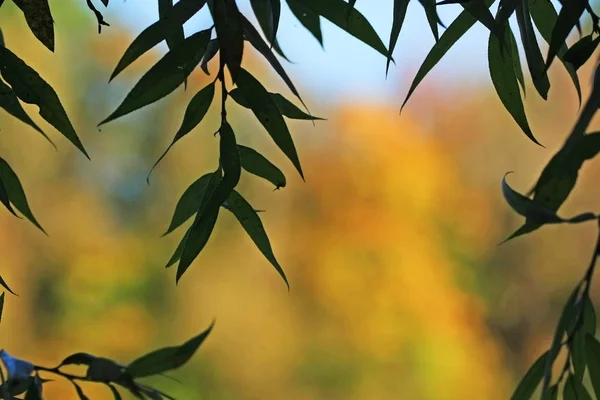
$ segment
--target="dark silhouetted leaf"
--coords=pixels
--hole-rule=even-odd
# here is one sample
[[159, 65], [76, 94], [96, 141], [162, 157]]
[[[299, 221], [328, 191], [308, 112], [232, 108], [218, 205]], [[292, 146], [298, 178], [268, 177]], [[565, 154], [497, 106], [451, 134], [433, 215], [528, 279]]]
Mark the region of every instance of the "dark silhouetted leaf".
[[569, 374], [565, 383], [563, 394], [563, 400], [592, 400], [586, 389], [584, 387], [581, 382], [575, 379], [573, 375]]
[[11, 205], [9, 197], [8, 192], [4, 183], [0, 176], [0, 201], [6, 208], [10, 213], [17, 217], [19, 217], [18, 216]]
[[217, 35], [220, 45], [220, 55], [223, 61], [227, 66], [234, 82], [236, 82], [243, 56], [244, 40], [242, 25], [242, 17], [234, 0], [215, 0], [208, 5], [212, 5], [211, 10]]
[[512, 31], [509, 31], [511, 51], [515, 73], [524, 95], [526, 91], [525, 80], [522, 68], [520, 57], [516, 40]]
[[585, 335], [585, 348], [586, 358], [588, 369], [589, 374], [596, 398], [600, 398], [600, 344], [591, 334]]
[[227, 200], [227, 209], [233, 213], [247, 233], [261, 252], [273, 266], [284, 280], [289, 290], [289, 284], [283, 270], [276, 259], [273, 252], [270, 242], [260, 218], [253, 208], [239, 193], [233, 190]]
[[409, 0], [394, 0], [393, 18], [393, 22], [390, 37], [389, 48], [389, 52], [390, 56], [387, 61], [386, 68], [386, 75], [387, 75], [391, 61], [392, 55], [397, 43], [406, 14], [409, 3]]
[[2, 319], [3, 310], [5, 295], [4, 291], [0, 296], [0, 322]]
[[0, 70], [4, 79], [10, 86], [19, 99], [28, 104], [34, 104], [38, 106], [41, 117], [51, 124], [69, 140], [84, 154], [89, 157], [77, 135], [58, 97], [52, 87], [41, 78], [38, 73], [12, 52], [4, 47], [0, 47]]
[[[518, 3], [516, 11], [517, 20], [521, 36], [522, 42], [524, 48], [529, 69], [535, 88], [543, 99], [547, 100], [550, 84], [544, 63], [544, 60], [536, 38], [527, 1], [523, 0]], [[511, 50], [511, 53], [514, 57], [519, 53]]]
[[307, 8], [316, 14], [321, 16], [339, 27], [348, 33], [374, 49], [383, 55], [391, 58], [387, 49], [369, 22], [357, 9], [350, 7], [350, 5], [342, 0], [302, 0], [302, 4]]
[[[493, 84], [500, 99], [506, 108], [524, 132], [531, 140], [537, 144], [539, 143], [532, 133], [527, 120], [520, 92], [511, 49], [510, 47], [506, 47], [502, 50], [500, 42], [496, 36], [490, 33], [488, 48], [488, 58], [490, 74]], [[505, 35], [510, 38], [509, 30], [505, 28]], [[504, 43], [510, 43], [510, 39], [505, 38]]]
[[92, 361], [89, 365], [86, 375], [87, 380], [99, 382], [119, 382], [125, 375], [125, 366], [119, 364], [112, 360], [105, 358], [101, 358], [99, 357]]
[[585, 64], [593, 54], [597, 47], [600, 42], [600, 36], [592, 40], [592, 35], [589, 35], [582, 38], [571, 47], [564, 55], [564, 60], [572, 64], [576, 70]]
[[13, 90], [0, 79], [0, 107], [2, 108], [11, 115], [28, 125], [44, 136], [54, 147], [56, 147], [51, 140], [26, 113]]
[[485, 1], [481, 0], [471, 0], [469, 1], [461, 2], [461, 4], [465, 10], [469, 12], [474, 18], [488, 28], [492, 33], [497, 34], [496, 22]]
[[439, 33], [438, 29], [439, 17], [437, 13], [436, 4], [435, 0], [419, 0], [419, 2], [423, 7], [425, 11], [428, 22], [433, 35], [436, 41], [440, 40], [439, 39]]
[[208, 64], [215, 56], [218, 53], [219, 49], [219, 43], [217, 39], [211, 39], [208, 44], [206, 51], [202, 59], [201, 63], [201, 67], [204, 72], [208, 75], [210, 75], [210, 71], [208, 69]]
[[[546, 42], [550, 43], [552, 37], [552, 33], [558, 16], [554, 7], [550, 0], [529, 0], [529, 8], [532, 19], [537, 29]], [[578, 96], [579, 103], [581, 103], [581, 89], [578, 76], [574, 68], [571, 64], [565, 62], [563, 57], [567, 49], [566, 45], [564, 43], [558, 48], [557, 57], [560, 59], [572, 80]]]
[[30, 208], [23, 188], [16, 174], [7, 162], [0, 157], [0, 178], [4, 185], [6, 191], [7, 191], [9, 200], [16, 208], [20, 212], [32, 223], [43, 232], [46, 233], [42, 226], [37, 221]]
[[59, 367], [69, 365], [86, 365], [88, 366], [99, 357], [94, 356], [88, 353], [79, 352], [68, 356], [59, 364]]
[[536, 389], [540, 383], [543, 377], [548, 353], [546, 352], [536, 360], [523, 377], [512, 395], [511, 400], [529, 400], [533, 395]]
[[278, 29], [281, 11], [281, 0], [251, 0], [250, 2], [255, 15], [257, 19], [262, 31], [274, 50], [283, 57], [285, 57], [277, 40], [276, 36]]
[[54, 51], [54, 23], [48, 2], [48, 0], [25, 0], [16, 3], [23, 12], [27, 23], [29, 27], [38, 40], [51, 51]]
[[187, 38], [175, 49], [170, 51], [146, 73], [142, 77], [112, 114], [98, 125], [102, 125], [107, 123], [157, 101], [169, 94], [182, 84], [201, 60], [205, 52], [210, 36], [210, 30], [204, 30], [194, 34]]
[[[166, 40], [168, 47], [172, 50], [182, 43], [185, 38], [184, 34], [183, 25], [178, 25], [176, 29], [173, 33], [166, 36]], [[169, 18], [169, 14], [173, 11], [174, 4], [173, 0], [158, 0], [158, 5], [159, 19]]]
[[[324, 120], [324, 119], [307, 114], [281, 95], [276, 93], [270, 93], [272, 97], [283, 116], [287, 117], [291, 119], [304, 120], [309, 120], [313, 121], [318, 120]], [[240, 105], [246, 108], [251, 108], [249, 104], [243, 96], [239, 89], [234, 89], [229, 93], [232, 98]]]
[[585, 338], [587, 334], [594, 335], [596, 331], [596, 316], [593, 305], [588, 295], [583, 300], [581, 315], [582, 320], [578, 321], [581, 325], [576, 324], [571, 329], [577, 329], [573, 337], [571, 344], [571, 361], [575, 373], [574, 376], [580, 383], [582, 381], [587, 362], [585, 344]]
[[14, 295], [16, 295], [16, 293], [12, 291], [2, 277], [0, 275], [0, 286], [4, 287], [7, 291]]
[[253, 149], [245, 146], [238, 145], [238, 150], [240, 157], [242, 168], [248, 172], [264, 179], [272, 183], [278, 189], [286, 186], [286, 178], [279, 168], [278, 168], [262, 155]]
[[[451, 23], [431, 49], [425, 59], [418, 71], [411, 85], [407, 95], [402, 105], [403, 108], [419, 84], [432, 69], [443, 57], [458, 40], [475, 24], [476, 20], [469, 12], [465, 10]], [[486, 7], [492, 5], [495, 0], [485, 0]]]
[[186, 135], [200, 123], [206, 114], [214, 98], [215, 86], [214, 82], [213, 82], [194, 95], [187, 107], [182, 124], [171, 143], [165, 151], [154, 164], [149, 174], [150, 175], [152, 171], [160, 162], [177, 141], [178, 141]]
[[284, 119], [271, 95], [266, 90], [259, 81], [254, 78], [250, 73], [241, 68], [238, 80], [238, 87], [255, 115], [259, 121], [265, 128], [277, 145], [292, 162], [303, 178], [303, 173], [294, 143]]
[[319, 15], [313, 12], [309, 9], [304, 6], [301, 1], [295, 0], [287, 0], [288, 5], [290, 9], [294, 15], [299, 21], [317, 40], [323, 47], [323, 40], [320, 19]]
[[137, 36], [122, 56], [110, 78], [111, 80], [146, 52], [181, 29], [182, 25], [203, 8], [207, 0], [180, 0], [163, 16], [156, 22], [148, 27]]
[[160, 374], [170, 370], [176, 369], [186, 364], [210, 333], [214, 325], [214, 321], [208, 329], [186, 342], [179, 346], [168, 347], [156, 350], [141, 357], [132, 362], [127, 368], [127, 372], [134, 378], [140, 378]]
[[560, 48], [565, 42], [569, 34], [579, 21], [580, 18], [584, 12], [587, 4], [588, 4], [587, 0], [570, 0], [565, 3], [560, 10], [558, 17], [554, 26], [549, 47], [546, 64], [546, 68], [549, 67]]
[[122, 400], [122, 397], [116, 387], [110, 384], [107, 384], [108, 388], [110, 389], [111, 393], [113, 396], [114, 400]]
[[83, 391], [83, 389], [76, 383], [77, 382], [71, 381], [80, 400], [89, 400], [89, 399], [85, 394]]

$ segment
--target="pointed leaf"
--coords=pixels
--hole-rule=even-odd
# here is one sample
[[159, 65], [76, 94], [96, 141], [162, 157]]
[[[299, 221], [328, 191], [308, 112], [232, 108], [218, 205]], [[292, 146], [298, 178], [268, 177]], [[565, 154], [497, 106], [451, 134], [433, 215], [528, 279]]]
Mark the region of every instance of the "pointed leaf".
[[586, 358], [588, 369], [589, 374], [596, 398], [600, 398], [600, 343], [590, 334], [585, 335], [585, 346]]
[[220, 46], [220, 53], [223, 61], [227, 66], [234, 82], [237, 80], [238, 71], [241, 67], [243, 55], [244, 42], [242, 24], [242, 16], [238, 9], [235, 0], [216, 0], [208, 5], [213, 5], [211, 10], [216, 31]]
[[278, 189], [286, 186], [286, 180], [285, 176], [279, 168], [278, 168], [267, 159], [255, 150], [246, 146], [238, 145], [238, 150], [240, 157], [242, 168], [248, 172], [264, 179], [272, 183]]
[[592, 400], [586, 389], [584, 387], [581, 382], [575, 379], [573, 375], [569, 374], [565, 383], [563, 394], [563, 400]]
[[51, 51], [54, 51], [54, 23], [48, 2], [48, 0], [27, 0], [16, 3], [24, 14], [27, 23], [29, 27], [38, 40]]
[[526, 373], [512, 395], [511, 400], [529, 400], [533, 395], [536, 389], [542, 380], [548, 355], [547, 351], [535, 361]]
[[409, 0], [394, 0], [393, 18], [393, 22], [390, 37], [389, 48], [389, 52], [390, 56], [387, 61], [386, 68], [386, 75], [388, 72], [391, 61], [391, 57], [396, 46], [406, 14], [409, 3]]
[[588, 2], [587, 0], [572, 0], [565, 2], [560, 11], [555, 25], [553, 30], [548, 52], [546, 64], [546, 68], [548, 68], [557, 54], [559, 49], [565, 42], [569, 34], [579, 21], [580, 18], [584, 12]]
[[[281, 113], [284, 116], [291, 119], [304, 120], [309, 120], [313, 121], [318, 120], [325, 120], [322, 118], [316, 117], [306, 113], [291, 102], [278, 93], [270, 93]], [[239, 105], [249, 109], [251, 108], [249, 104], [239, 89], [235, 89], [228, 93]]]
[[83, 390], [75, 381], [71, 381], [80, 400], [89, 400], [89, 399], [85, 394], [83, 391]]
[[24, 398], [24, 400], [42, 400], [42, 384], [39, 378], [35, 377], [32, 381], [26, 394]]
[[600, 36], [592, 40], [592, 34], [584, 37], [574, 44], [564, 55], [565, 61], [571, 63], [576, 70], [585, 64], [593, 54], [597, 47], [600, 42]]
[[[171, 50], [175, 48], [185, 40], [184, 32], [182, 24], [176, 28], [174, 32], [166, 36], [166, 41], [168, 46]], [[158, 5], [159, 19], [164, 19], [169, 17], [169, 15], [173, 10], [174, 4], [173, 0], [158, 0]]]
[[89, 157], [75, 131], [57, 95], [50, 85], [40, 77], [38, 73], [12, 52], [4, 47], [0, 47], [0, 71], [4, 79], [12, 88], [17, 97], [27, 104], [36, 104], [39, 108], [39, 112], [41, 117], [53, 126], [78, 148], [87, 157]]
[[319, 15], [304, 6], [301, 1], [295, 0], [287, 0], [288, 6], [293, 14], [298, 20], [317, 40], [323, 47], [323, 40], [320, 19]]
[[214, 173], [210, 173], [202, 176], [187, 188], [176, 205], [175, 211], [167, 231], [163, 235], [167, 235], [183, 224], [199, 210], [202, 203], [207, 201], [208, 195], [205, 194], [208, 187], [210, 188], [208, 193], [212, 192], [220, 180], [220, 176]]
[[1, 176], [0, 178], [0, 201], [6, 208], [10, 213], [19, 218], [18, 216], [11, 205], [6, 186], [2, 180]]
[[436, 41], [440, 40], [439, 39], [438, 25], [439, 17], [437, 13], [436, 4], [435, 0], [418, 0], [423, 7], [425, 11], [428, 22], [432, 33]]
[[16, 208], [23, 215], [40, 230], [45, 233], [46, 233], [33, 214], [28, 203], [24, 190], [20, 182], [18, 177], [14, 171], [6, 161], [0, 158], [0, 177], [8, 194], [10, 201]]
[[277, 145], [292, 162], [301, 176], [303, 177], [303, 173], [294, 143], [284, 119], [275, 102], [270, 94], [266, 90], [258, 80], [245, 70], [241, 68], [237, 84], [243, 96], [248, 102], [251, 109], [259, 121], [264, 127]]
[[[495, 34], [490, 34], [488, 46], [488, 56], [490, 75], [498, 96], [506, 108], [524, 132], [534, 143], [539, 144], [533, 135], [528, 123], [519, 89], [518, 81], [515, 72], [512, 52], [510, 47], [501, 48], [500, 42]], [[509, 36], [509, 30], [505, 28], [505, 35]], [[504, 43], [511, 43], [506, 38], [505, 38]]]
[[156, 22], [148, 27], [138, 35], [125, 52], [119, 61], [114, 71], [111, 75], [110, 80], [111, 80], [146, 52], [181, 29], [182, 25], [203, 8], [207, 0], [180, 0]]
[[14, 295], [16, 295], [16, 293], [12, 291], [2, 277], [0, 275], [0, 286], [4, 287], [7, 291]]
[[110, 384], [107, 384], [113, 396], [114, 400], [122, 400], [122, 397], [116, 387]]
[[261, 252], [273, 266], [284, 280], [289, 290], [289, 284], [283, 270], [274, 255], [270, 242], [260, 218], [253, 208], [238, 192], [234, 190], [227, 200], [227, 204], [226, 208], [233, 213], [247, 233]]
[[585, 338], [587, 334], [594, 335], [596, 330], [596, 316], [593, 305], [588, 295], [583, 300], [583, 307], [581, 316], [582, 320], [580, 322], [581, 326], [574, 326], [573, 329], [577, 329], [573, 337], [571, 344], [571, 361], [575, 373], [574, 376], [580, 383], [582, 381], [587, 362], [585, 343]]
[[201, 63], [201, 67], [204, 72], [208, 75], [210, 75], [210, 73], [208, 69], [208, 63], [215, 57], [219, 50], [219, 43], [217, 39], [211, 39], [208, 44], [206, 51], [202, 59]]
[[204, 30], [194, 34], [187, 38], [175, 49], [170, 51], [145, 74], [128, 94], [123, 101], [112, 114], [99, 124], [100, 126], [155, 102], [169, 94], [182, 84], [201, 60], [205, 52], [210, 36], [210, 30]]
[[156, 167], [174, 145], [182, 138], [194, 129], [202, 120], [205, 116], [213, 100], [215, 91], [215, 84], [213, 82], [199, 91], [190, 101], [186, 109], [182, 125], [176, 133], [171, 143], [168, 147], [155, 163], [150, 172]]
[[2, 319], [3, 310], [5, 295], [4, 291], [0, 296], [0, 322]]
[[133, 361], [127, 368], [127, 372], [134, 378], [140, 378], [160, 374], [180, 367], [187, 363], [210, 333], [214, 325], [214, 321], [208, 329], [179, 346], [168, 347], [153, 351]]
[[283, 57], [285, 57], [277, 40], [276, 36], [278, 29], [281, 11], [281, 0], [251, 0], [250, 2], [254, 13], [261, 29], [274, 50]]

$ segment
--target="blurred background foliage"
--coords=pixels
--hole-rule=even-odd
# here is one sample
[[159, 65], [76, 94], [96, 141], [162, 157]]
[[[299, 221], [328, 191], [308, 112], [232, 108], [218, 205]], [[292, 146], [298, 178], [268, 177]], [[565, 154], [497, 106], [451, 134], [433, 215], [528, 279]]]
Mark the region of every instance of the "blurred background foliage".
[[[160, 54], [147, 55], [108, 86], [108, 75], [134, 35], [115, 24], [97, 36], [93, 16], [79, 2], [54, 2], [58, 49], [53, 55], [32, 37], [14, 7], [3, 7], [0, 17], [7, 44], [54, 85], [92, 157], [91, 163], [55, 133], [59, 153], [31, 129], [4, 114], [0, 115], [0, 152], [19, 174], [37, 217], [49, 233], [49, 238], [5, 212], [0, 213], [0, 273], [21, 296], [7, 298], [0, 334], [1, 346], [18, 356], [49, 367], [68, 354], [79, 351], [105, 355], [126, 362], [149, 349], [180, 342], [217, 319], [215, 330], [193, 361], [176, 374], [181, 383], [166, 379], [156, 385], [180, 399], [385, 399], [446, 400], [471, 398], [506, 399], [526, 368], [549, 343], [561, 305], [586, 265], [594, 236], [587, 226], [546, 227], [534, 234], [498, 248], [497, 244], [519, 224], [500, 198], [500, 179], [507, 170], [518, 171], [510, 181], [523, 191], [529, 189], [540, 167], [558, 148], [578, 109], [564, 72], [553, 68], [555, 85], [562, 86], [548, 104], [527, 102], [531, 122], [548, 149], [533, 146], [501, 107], [489, 84], [463, 90], [429, 78], [400, 117], [397, 110], [404, 88], [398, 87], [398, 96], [373, 104], [363, 103], [357, 95], [345, 103], [321, 102], [319, 91], [303, 92], [312, 112], [329, 120], [321, 123], [290, 123], [308, 179], [303, 184], [245, 109], [231, 107], [232, 124], [244, 144], [251, 144], [288, 172], [288, 187], [271, 193], [263, 181], [245, 177], [241, 189], [258, 209], [267, 210], [262, 216], [276, 252], [291, 282], [291, 293], [231, 216], [223, 213], [208, 247], [177, 288], [174, 283], [174, 271], [163, 268], [184, 229], [161, 239], [177, 200], [186, 187], [216, 162], [218, 116], [214, 108], [191, 136], [172, 150], [146, 184], [145, 177], [176, 131], [190, 97], [211, 79], [198, 70], [190, 78], [188, 88], [99, 131], [95, 126]], [[598, 196], [598, 164], [586, 165], [576, 193], [566, 202], [564, 214], [590, 207]], [[45, 385], [47, 398], [75, 399], [75, 393], [67, 382]], [[272, 82], [271, 91], [282, 87], [249, 53], [244, 61], [259, 78]], [[107, 395], [104, 388], [88, 387], [88, 396]]]

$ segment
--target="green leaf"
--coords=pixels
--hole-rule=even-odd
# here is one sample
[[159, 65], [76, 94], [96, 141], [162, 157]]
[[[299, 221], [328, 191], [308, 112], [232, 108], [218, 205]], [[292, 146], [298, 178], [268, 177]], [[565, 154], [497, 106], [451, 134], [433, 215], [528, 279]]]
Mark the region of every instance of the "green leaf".
[[575, 379], [573, 375], [569, 374], [565, 383], [563, 391], [563, 400], [592, 400], [586, 389], [584, 387], [581, 382]]
[[5, 295], [4, 291], [0, 296], [0, 322], [2, 319], [3, 310]]
[[513, 61], [516, 77], [522, 90], [524, 95], [526, 90], [525, 81], [522, 68], [521, 63], [520, 57], [516, 40], [512, 31], [508, 31], [510, 32], [510, 40], [511, 52], [513, 56]]
[[281, 8], [281, 0], [251, 0], [250, 2], [254, 13], [261, 29], [274, 50], [283, 57], [286, 58], [282, 51], [276, 37], [280, 20]]
[[390, 56], [387, 61], [386, 68], [386, 75], [387, 75], [391, 61], [392, 55], [397, 43], [406, 14], [409, 3], [409, 0], [394, 0], [393, 19], [392, 27], [390, 36], [389, 47], [389, 52]]
[[229, 196], [225, 208], [232, 212], [250, 237], [261, 252], [273, 266], [283, 279], [289, 290], [289, 283], [282, 268], [276, 259], [274, 254], [268, 237], [260, 218], [254, 209], [235, 189]]
[[[547, 43], [551, 42], [552, 33], [558, 16], [554, 7], [550, 0], [529, 0], [529, 6], [531, 17], [538, 31]], [[558, 48], [557, 56], [564, 66], [572, 80], [578, 96], [579, 103], [581, 103], [581, 89], [578, 76], [573, 66], [565, 61], [563, 56], [568, 49], [564, 43]]]
[[271, 51], [269, 47], [251, 23], [242, 15], [242, 25], [246, 39], [252, 44], [255, 49], [261, 53], [286, 84], [292, 93], [302, 101], [302, 99], [297, 89], [275, 56]]
[[[174, 32], [166, 36], [166, 41], [168, 46], [171, 50], [175, 48], [184, 41], [185, 37], [183, 28], [182, 24], [181, 26], [177, 25], [177, 27]], [[173, 0], [158, 0], [158, 7], [159, 19], [163, 19], [168, 18], [169, 14], [173, 11], [174, 4]]]
[[328, 20], [359, 40], [371, 47], [383, 55], [390, 58], [389, 52], [369, 22], [357, 9], [353, 8], [347, 3], [342, 0], [303, 0], [302, 3], [306, 8]]
[[596, 316], [593, 305], [588, 295], [582, 300], [583, 304], [580, 309], [581, 317], [580, 326], [576, 323], [572, 329], [577, 329], [574, 334], [571, 344], [571, 359], [573, 368], [575, 372], [574, 377], [580, 382], [582, 381], [587, 362], [585, 346], [585, 338], [587, 334], [594, 335], [596, 330]]
[[[226, 201], [230, 194], [238, 183], [241, 175], [241, 164], [235, 135], [231, 127], [226, 121], [222, 121], [220, 132], [220, 166], [223, 171], [223, 178], [218, 184], [212, 192], [204, 192], [209, 196], [206, 202], [202, 204], [191, 227], [189, 233], [185, 239], [184, 247], [179, 262], [176, 278], [177, 283], [187, 270], [191, 264], [204, 248], [214, 228], [221, 205]], [[242, 69], [238, 75], [242, 76]]]
[[295, 146], [288, 128], [277, 105], [271, 96], [258, 80], [245, 70], [241, 68], [238, 78], [238, 86], [243, 96], [247, 101], [251, 109], [259, 121], [265, 128], [276, 144], [293, 163], [302, 178], [304, 178], [302, 170]]
[[180, 0], [156, 22], [148, 27], [138, 35], [127, 49], [119, 61], [114, 71], [111, 75], [110, 80], [114, 79], [117, 75], [130, 65], [142, 55], [155, 46], [172, 35], [177, 33], [186, 21], [187, 21], [204, 7], [206, 0]]
[[6, 186], [1, 177], [0, 178], [0, 202], [6, 207], [8, 211], [16, 217], [19, 218], [18, 216], [11, 205]]
[[51, 51], [54, 51], [54, 23], [50, 8], [47, 0], [24, 0], [16, 3], [23, 13], [29, 27], [37, 39], [46, 47]]
[[110, 384], [107, 384], [107, 385], [111, 392], [113, 396], [114, 400], [122, 400], [122, 397], [118, 391], [118, 389], [114, 386]]
[[4, 287], [7, 291], [14, 295], [16, 295], [16, 293], [12, 291], [2, 277], [0, 275], [0, 286]]
[[304, 6], [301, 1], [295, 0], [287, 0], [288, 6], [293, 14], [304, 27], [315, 37], [323, 48], [323, 40], [320, 19], [319, 15]]
[[[503, 51], [500, 42], [495, 34], [490, 34], [488, 46], [488, 56], [490, 75], [498, 96], [506, 108], [523, 131], [534, 143], [540, 144], [533, 135], [528, 123], [519, 89], [518, 82], [514, 67], [514, 63], [511, 48], [506, 46]], [[505, 29], [505, 35], [510, 35], [509, 29]], [[511, 43], [505, 37], [504, 43]]]
[[213, 18], [218, 39], [220, 44], [220, 53], [224, 63], [226, 64], [235, 84], [240, 69], [243, 56], [244, 41], [242, 25], [242, 16], [238, 9], [235, 0], [215, 0], [209, 4]]
[[217, 39], [211, 39], [208, 44], [206, 51], [202, 59], [201, 63], [201, 67], [205, 74], [210, 75], [210, 71], [208, 69], [208, 63], [215, 57], [219, 50], [219, 43]]
[[579, 291], [579, 287], [576, 287], [572, 292], [565, 304], [557, 325], [553, 339], [546, 361], [544, 371], [544, 378], [542, 392], [544, 392], [549, 388], [552, 377], [552, 367], [560, 351], [562, 344], [562, 340], [565, 335], [567, 330], [571, 325], [576, 315], [576, 302]]
[[585, 64], [593, 54], [597, 47], [600, 42], [600, 36], [592, 40], [592, 35], [589, 35], [582, 38], [571, 47], [564, 55], [564, 61], [571, 63], [576, 70]]
[[246, 146], [238, 145], [238, 150], [240, 157], [242, 168], [248, 172], [264, 179], [270, 182], [278, 189], [286, 186], [286, 178], [282, 171], [278, 168], [262, 155], [255, 150]]
[[600, 343], [590, 334], [585, 335], [585, 348], [586, 358], [588, 369], [589, 374], [596, 398], [600, 398]]
[[[517, 20], [521, 36], [522, 42], [524, 48], [529, 69], [535, 88], [543, 99], [547, 100], [550, 84], [544, 62], [543, 56], [539, 47], [533, 26], [527, 0], [523, 0], [517, 7], [516, 12]], [[517, 53], [512, 51], [513, 56]]]
[[153, 351], [133, 361], [127, 368], [127, 372], [134, 378], [140, 378], [160, 374], [170, 370], [176, 369], [187, 363], [210, 333], [214, 325], [214, 321], [210, 327], [198, 335], [179, 346], [168, 347]]
[[42, 135], [56, 148], [56, 147], [52, 141], [38, 126], [29, 116], [22, 107], [16, 95], [12, 89], [1, 80], [0, 81], [0, 108], [2, 108], [8, 113], [34, 129]]
[[204, 175], [190, 185], [185, 191], [178, 202], [176, 206], [174, 214], [167, 230], [163, 235], [164, 236], [172, 232], [184, 223], [198, 211], [203, 201], [207, 201], [207, 195], [204, 194], [208, 187], [208, 193], [212, 192], [220, 180], [220, 175], [214, 173], [210, 173]]
[[419, 2], [422, 6], [424, 8], [429, 25], [433, 35], [436, 41], [440, 40], [439, 39], [438, 24], [440, 20], [437, 11], [436, 4], [435, 0], [419, 0]]
[[50, 85], [40, 77], [40, 75], [17, 56], [9, 50], [4, 47], [0, 47], [0, 71], [4, 79], [12, 88], [17, 97], [27, 104], [36, 104], [39, 108], [39, 112], [41, 117], [53, 126], [78, 148], [86, 157], [89, 157], [77, 135], [57, 95]]
[[546, 352], [535, 361], [523, 377], [512, 395], [511, 400], [529, 400], [533, 395], [536, 389], [540, 383], [544, 375], [544, 370], [549, 352]]
[[170, 51], [155, 64], [137, 83], [114, 112], [101, 122], [99, 126], [107, 123], [157, 101], [171, 93], [184, 82], [201, 60], [205, 52], [210, 36], [210, 30], [203, 30], [192, 35], [184, 40], [180, 46]]
[[580, 18], [584, 12], [588, 2], [587, 0], [572, 0], [565, 2], [560, 11], [553, 30], [548, 52], [546, 64], [546, 69], [550, 66], [559, 49], [565, 42], [569, 34], [579, 21]]
[[[465, 10], [451, 23], [431, 49], [425, 59], [418, 71], [410, 87], [407, 95], [402, 105], [404, 107], [415, 90], [420, 83], [425, 77], [459, 39], [475, 24], [476, 20], [469, 12]], [[484, 0], [487, 7], [491, 6], [495, 0]]]
[[0, 158], [0, 178], [4, 185], [11, 203], [15, 206], [18, 211], [22, 214], [33, 224], [44, 233], [46, 233], [33, 214], [28, 203], [24, 190], [20, 182], [18, 177], [14, 171], [6, 161]]
[[[291, 119], [304, 120], [309, 120], [313, 121], [318, 120], [325, 120], [322, 118], [316, 117], [306, 113], [299, 108], [280, 94], [274, 93], [270, 93], [281, 113], [284, 116]], [[240, 105], [249, 109], [251, 108], [249, 104], [239, 89], [234, 89], [228, 94]]]
[[173, 146], [182, 138], [190, 132], [202, 121], [209, 109], [214, 97], [215, 89], [215, 82], [212, 82], [197, 93], [192, 98], [186, 109], [182, 124], [177, 132], [171, 143], [168, 147], [155, 163], [151, 169], [148, 178], [154, 169], [166, 155]]
[[89, 353], [78, 352], [68, 356], [60, 363], [58, 367], [69, 365], [85, 365], [89, 366], [93, 362], [99, 358]]

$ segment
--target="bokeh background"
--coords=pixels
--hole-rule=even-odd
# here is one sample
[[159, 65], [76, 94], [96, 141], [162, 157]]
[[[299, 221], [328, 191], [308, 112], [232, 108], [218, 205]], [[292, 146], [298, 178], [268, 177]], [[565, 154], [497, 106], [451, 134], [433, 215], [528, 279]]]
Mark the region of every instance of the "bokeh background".
[[[193, 181], [216, 165], [217, 143], [212, 134], [218, 125], [216, 106], [194, 132], [173, 148], [146, 183], [146, 173], [174, 136], [190, 97], [211, 80], [199, 70], [191, 76], [187, 91], [181, 89], [154, 105], [99, 129], [95, 125], [113, 109], [141, 75], [164, 53], [164, 46], [143, 57], [109, 85], [109, 74], [134, 36], [156, 17], [156, 2], [148, 0], [113, 1], [105, 17], [113, 25], [98, 35], [94, 17], [81, 0], [53, 1], [58, 50], [52, 55], [29, 33], [21, 14], [9, 1], [0, 11], [0, 21], [7, 45], [41, 73], [56, 89], [93, 160], [89, 162], [38, 117], [35, 107], [26, 107], [58, 144], [58, 153], [33, 130], [2, 113], [0, 117], [0, 153], [19, 174], [33, 210], [50, 235], [46, 237], [29, 224], [0, 211], [0, 274], [20, 295], [7, 297], [0, 332], [0, 348], [48, 367], [77, 350], [112, 357], [124, 363], [151, 349], [182, 342], [216, 321], [215, 329], [190, 364], [173, 374], [181, 383], [162, 378], [151, 382], [179, 399], [225, 400], [400, 399], [417, 400], [506, 399], [529, 364], [548, 347], [560, 308], [588, 264], [595, 234], [592, 225], [547, 227], [534, 234], [497, 247], [521, 222], [502, 201], [499, 182], [506, 171], [515, 171], [509, 182], [522, 191], [528, 190], [573, 123], [578, 108], [575, 92], [560, 65], [551, 68], [553, 86], [547, 104], [528, 96], [526, 106], [535, 134], [547, 148], [536, 147], [524, 136], [501, 105], [486, 74], [485, 41], [476, 29], [426, 79], [400, 116], [398, 111], [411, 79], [433, 41], [420, 6], [411, 7], [396, 57], [397, 64], [385, 78], [385, 60], [324, 21], [325, 50], [297, 24], [285, 25], [290, 13], [285, 7], [281, 43], [295, 63], [288, 67], [312, 112], [328, 120], [316, 123], [290, 122], [307, 178], [303, 183], [248, 111], [231, 105], [232, 124], [242, 142], [259, 149], [286, 171], [289, 186], [275, 193], [263, 180], [245, 176], [240, 190], [259, 209], [277, 255], [291, 282], [290, 292], [230, 214], [221, 213], [217, 228], [206, 249], [176, 287], [174, 270], [163, 268], [182, 235], [183, 228], [161, 239], [180, 195]], [[597, 165], [588, 164], [563, 213], [598, 209]], [[244, 63], [273, 90], [291, 96], [262, 59], [249, 50]], [[360, 10], [374, 19], [385, 42], [389, 34], [389, 3], [358, 2]], [[48, 399], [77, 399], [69, 383], [45, 384]], [[89, 385], [84, 389], [91, 398], [111, 398], [106, 388]], [[580, 71], [585, 94], [589, 92], [589, 69]], [[448, 22], [457, 9], [449, 7], [442, 16]], [[199, 16], [189, 29], [207, 22]]]

